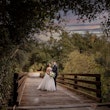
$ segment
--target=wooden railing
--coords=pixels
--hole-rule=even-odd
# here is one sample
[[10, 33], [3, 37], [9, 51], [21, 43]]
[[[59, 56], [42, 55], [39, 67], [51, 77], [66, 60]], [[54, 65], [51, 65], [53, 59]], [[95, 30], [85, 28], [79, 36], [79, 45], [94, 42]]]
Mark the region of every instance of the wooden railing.
[[97, 102], [101, 102], [101, 85], [100, 76], [101, 78], [100, 74], [60, 74], [57, 79], [57, 82], [70, 89], [75, 91], [79, 93], [81, 93], [87, 96], [88, 97], [93, 99], [97, 101]]
[[14, 87], [13, 98], [13, 102], [14, 100], [13, 105], [17, 106], [15, 105], [19, 105], [22, 95], [23, 90], [25, 83], [25, 81], [27, 77], [27, 73], [15, 73], [14, 76]]

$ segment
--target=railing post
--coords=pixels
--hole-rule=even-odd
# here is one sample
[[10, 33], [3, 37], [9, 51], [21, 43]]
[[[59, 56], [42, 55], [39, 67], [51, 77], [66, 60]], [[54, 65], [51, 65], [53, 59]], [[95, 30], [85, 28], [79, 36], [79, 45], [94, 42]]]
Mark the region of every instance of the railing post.
[[13, 95], [13, 102], [14, 106], [17, 102], [16, 103], [18, 94], [17, 92], [18, 84], [18, 80], [17, 82], [19, 75], [18, 77], [18, 73], [14, 73], [14, 80], [13, 78], [14, 82]]
[[[99, 82], [100, 82], [100, 84], [96, 85], [96, 88], [98, 92], [96, 94], [97, 97], [101, 99], [101, 80], [100, 81], [101, 76], [99, 75], [97, 76], [96, 77], [96, 81]], [[101, 103], [101, 100], [100, 101]]]
[[77, 89], [77, 85], [76, 87], [77, 81], [77, 75], [74, 75], [74, 85], [75, 83], [74, 88]]
[[62, 79], [64, 85], [64, 74], [62, 74]]

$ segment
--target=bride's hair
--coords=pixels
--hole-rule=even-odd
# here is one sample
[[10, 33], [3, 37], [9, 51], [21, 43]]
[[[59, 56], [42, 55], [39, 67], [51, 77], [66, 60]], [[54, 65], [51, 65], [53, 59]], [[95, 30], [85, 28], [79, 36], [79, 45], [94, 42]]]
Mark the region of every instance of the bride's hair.
[[48, 62], [47, 67], [51, 67], [51, 63], [49, 63]]
[[51, 63], [47, 63], [49, 64], [46, 64], [44, 71], [46, 71], [48, 67], [52, 67]]

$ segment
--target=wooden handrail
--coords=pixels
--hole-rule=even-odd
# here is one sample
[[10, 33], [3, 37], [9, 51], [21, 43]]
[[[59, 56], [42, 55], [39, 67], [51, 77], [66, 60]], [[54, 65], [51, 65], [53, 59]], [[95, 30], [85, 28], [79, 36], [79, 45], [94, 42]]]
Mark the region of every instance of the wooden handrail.
[[15, 73], [14, 76], [14, 85], [13, 98], [13, 105], [19, 105], [20, 99], [22, 94], [21, 93], [23, 90], [23, 86], [24, 88], [25, 81], [27, 77], [27, 73]]
[[25, 86], [25, 82], [27, 77], [27, 73], [20, 75], [18, 81], [18, 86], [17, 91], [18, 95], [17, 100], [17, 104], [19, 105], [22, 97], [22, 93]]
[[[67, 74], [60, 74], [57, 79], [57, 82], [67, 87], [68, 88], [69, 88], [76, 91], [84, 94], [91, 97], [92, 98], [96, 99], [98, 102], [101, 102], [101, 83], [100, 79], [101, 75], [99, 74], [75, 74], [69, 73]], [[87, 80], [85, 79], [84, 78], [84, 77], [88, 78]], [[91, 94], [91, 92], [94, 93], [96, 94]], [[89, 78], [92, 77], [92, 80]], [[85, 86], [85, 84], [87, 85], [89, 86]], [[86, 91], [90, 91], [89, 93]]]
[[76, 76], [74, 75], [78, 76], [82, 76], [95, 77], [100, 77], [100, 74], [86, 74], [83, 73], [81, 74], [82, 73], [78, 74], [74, 73], [76, 74], [70, 73], [64, 73], [59, 75], [71, 75]]
[[68, 80], [81, 82], [90, 84], [99, 85], [100, 87], [101, 83], [102, 82], [96, 81], [91, 81], [79, 79], [71, 78], [64, 78]]

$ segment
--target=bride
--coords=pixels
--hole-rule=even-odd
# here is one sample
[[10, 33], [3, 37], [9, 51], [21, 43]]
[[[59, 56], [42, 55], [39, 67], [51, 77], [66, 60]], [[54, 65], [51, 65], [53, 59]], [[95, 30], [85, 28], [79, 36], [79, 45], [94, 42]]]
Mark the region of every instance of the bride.
[[45, 75], [43, 79], [38, 87], [38, 89], [43, 90], [51, 91], [55, 91], [56, 89], [54, 79], [50, 74], [52, 71], [51, 64], [49, 64], [46, 70], [46, 71]]

